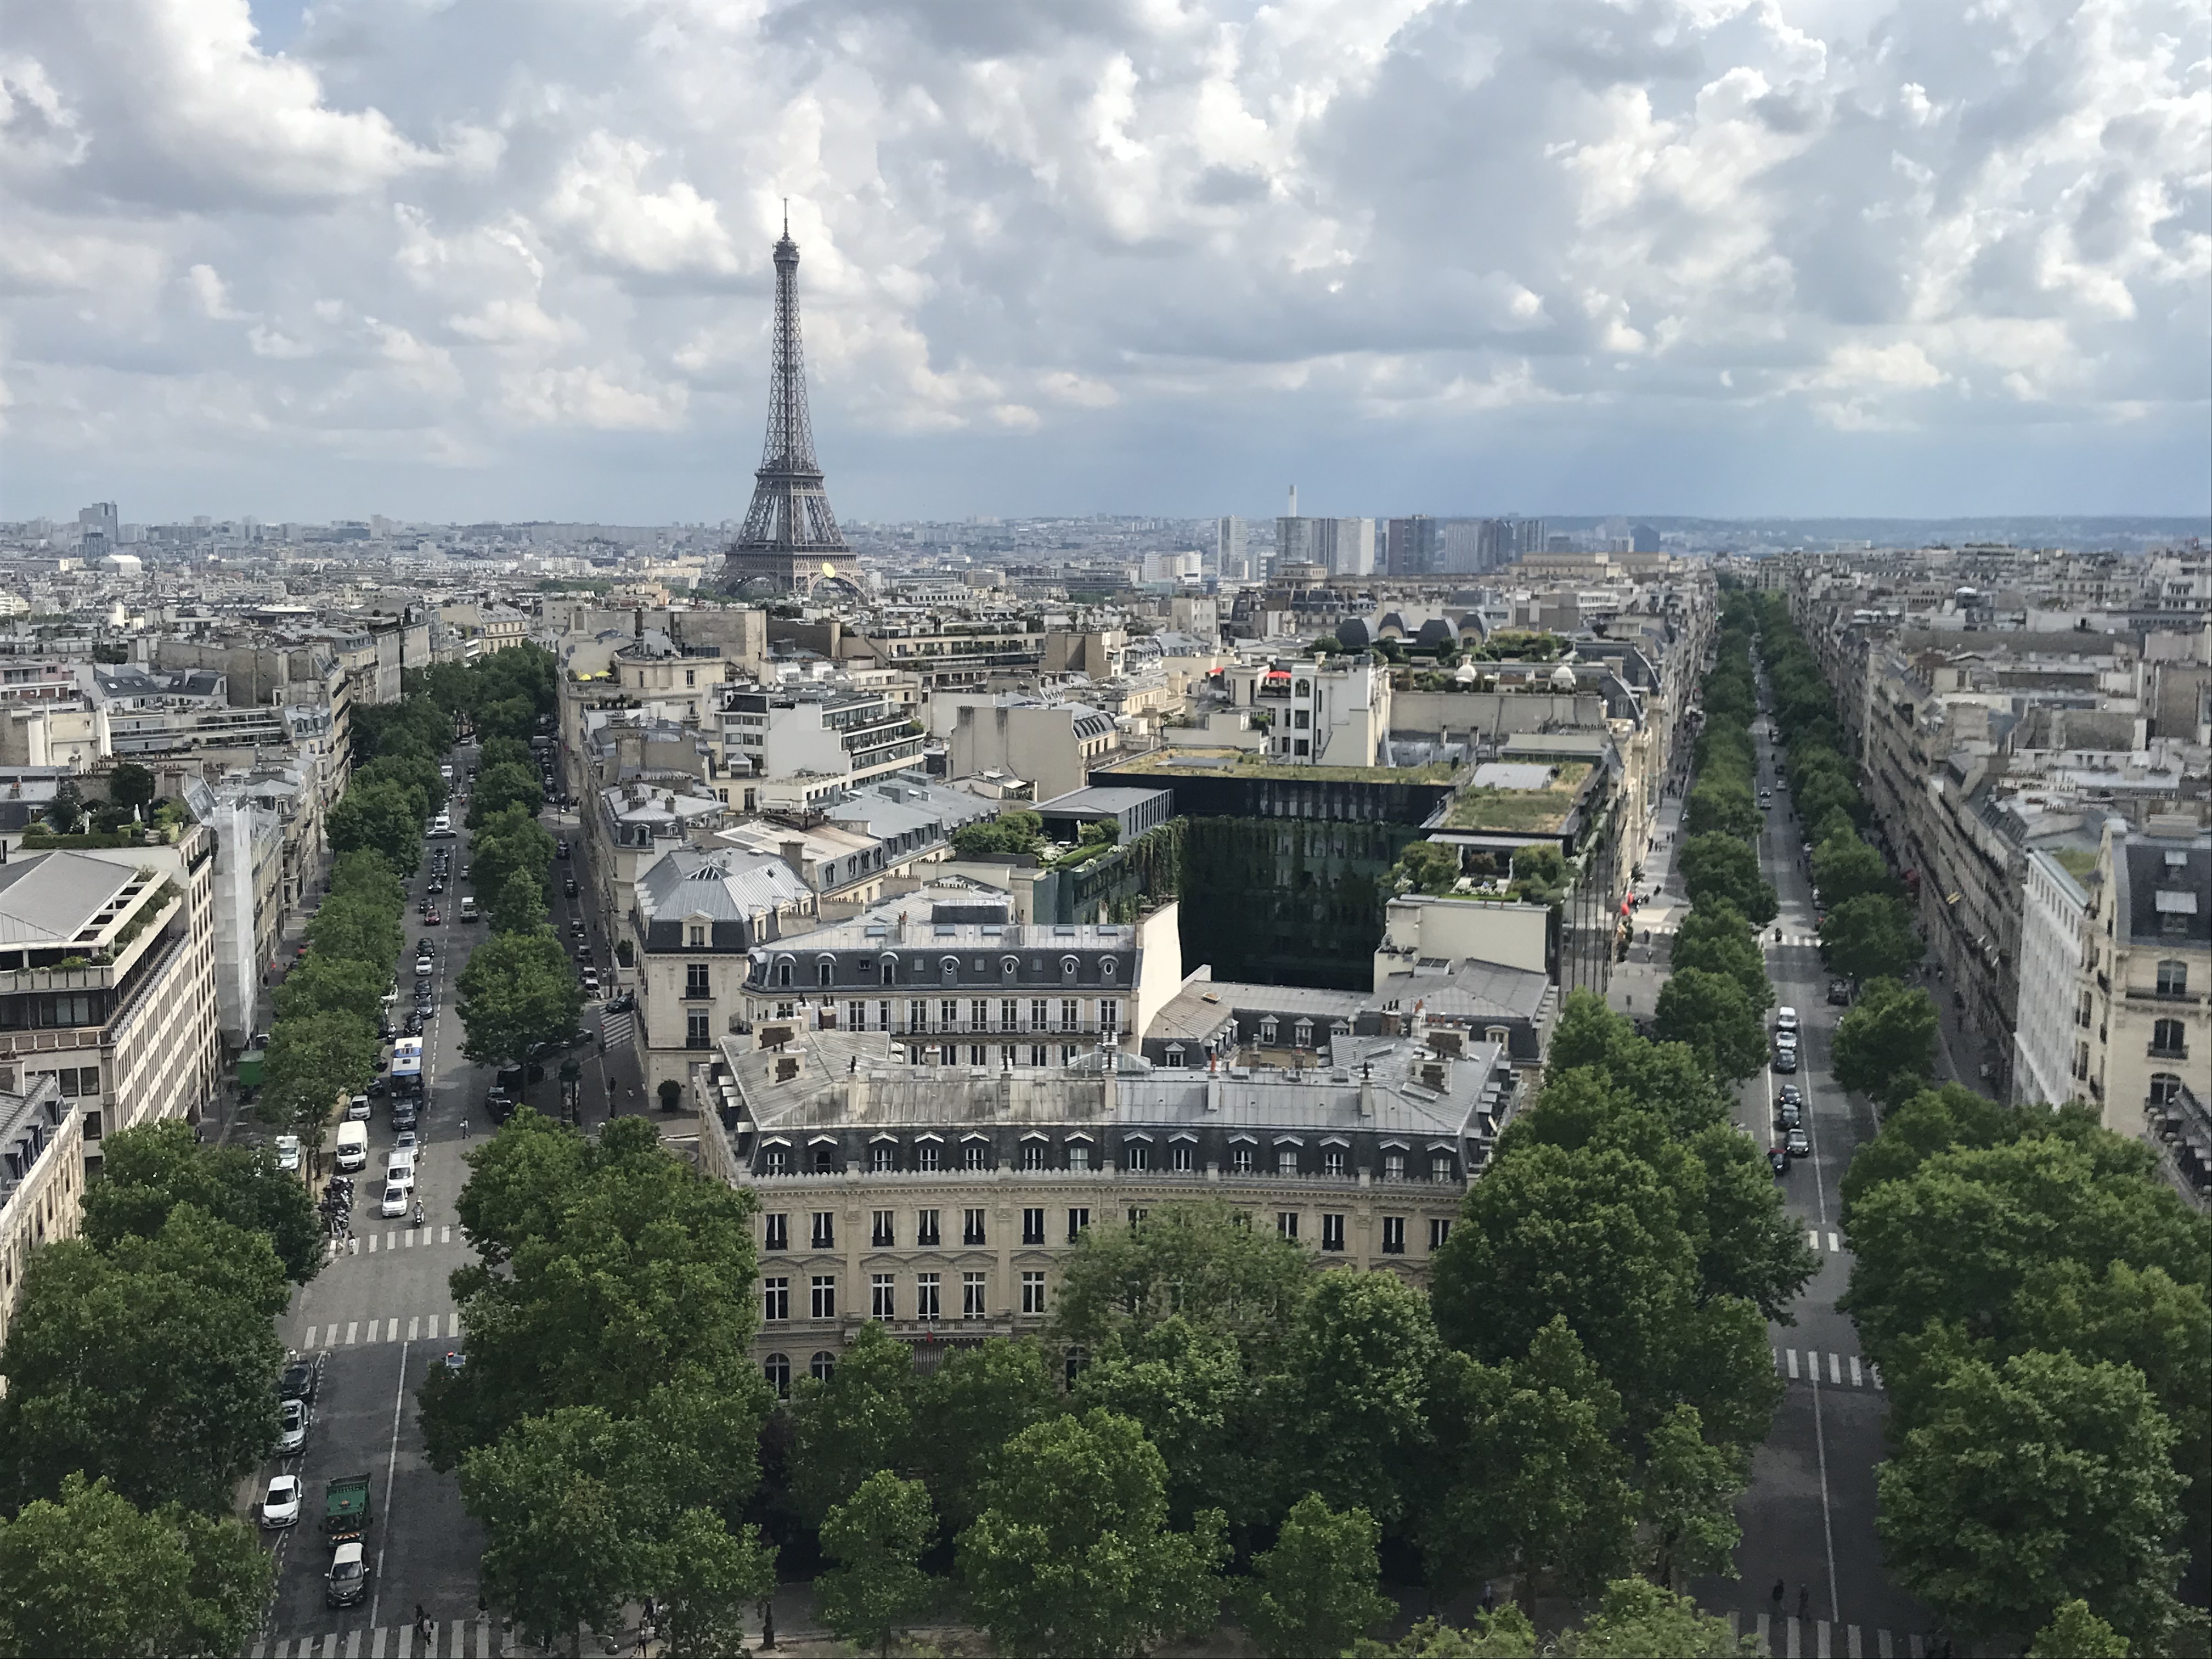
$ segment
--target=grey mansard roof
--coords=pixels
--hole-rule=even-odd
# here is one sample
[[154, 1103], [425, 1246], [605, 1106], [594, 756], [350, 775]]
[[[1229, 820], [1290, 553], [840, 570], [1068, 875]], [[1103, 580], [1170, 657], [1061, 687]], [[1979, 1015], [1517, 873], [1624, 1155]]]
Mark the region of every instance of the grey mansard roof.
[[753, 918], [810, 902], [812, 892], [779, 856], [732, 849], [708, 851], [678, 847], [652, 866], [635, 881], [635, 897], [649, 950], [680, 948], [686, 919], [702, 917], [713, 925], [713, 944], [716, 949], [742, 949], [754, 943]]

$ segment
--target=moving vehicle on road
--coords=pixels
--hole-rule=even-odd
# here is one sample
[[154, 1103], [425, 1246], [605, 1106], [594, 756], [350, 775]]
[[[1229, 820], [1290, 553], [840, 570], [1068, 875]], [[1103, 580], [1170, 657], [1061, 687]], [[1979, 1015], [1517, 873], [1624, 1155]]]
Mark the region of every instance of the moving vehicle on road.
[[460, 900], [459, 919], [463, 923], [473, 922], [479, 919], [476, 900], [471, 896], [465, 896]]
[[331, 1608], [357, 1605], [364, 1597], [370, 1572], [362, 1544], [356, 1541], [341, 1544], [334, 1553], [325, 1576], [325, 1602]]
[[387, 1185], [398, 1184], [410, 1193], [416, 1183], [416, 1158], [413, 1150], [395, 1147], [387, 1156], [386, 1179]]
[[427, 977], [434, 972], [434, 959], [425, 951], [417, 956], [415, 964], [415, 970], [418, 977]]
[[276, 1137], [274, 1141], [279, 1169], [290, 1172], [296, 1172], [301, 1166], [301, 1143], [298, 1135], [281, 1134]]
[[313, 1366], [295, 1354], [289, 1361], [280, 1377], [279, 1389], [280, 1401], [293, 1400], [306, 1401], [312, 1399], [314, 1390], [314, 1375]]
[[1794, 1047], [1785, 1048], [1778, 1046], [1775, 1051], [1772, 1062], [1772, 1070], [1778, 1073], [1789, 1074], [1795, 1073], [1798, 1069], [1797, 1052]]
[[327, 1483], [323, 1530], [326, 1540], [334, 1546], [358, 1542], [364, 1538], [373, 1516], [372, 1481], [368, 1472], [331, 1478]]
[[393, 1219], [404, 1217], [407, 1212], [409, 1206], [408, 1189], [404, 1185], [394, 1182], [386, 1182], [380, 1205], [380, 1218]]
[[1775, 1024], [1778, 1031], [1794, 1033], [1799, 1029], [1799, 1017], [1796, 1007], [1785, 1005], [1778, 1007], [1776, 1013]]
[[261, 1524], [265, 1528], [276, 1529], [295, 1526], [299, 1520], [301, 1499], [301, 1482], [297, 1475], [282, 1474], [270, 1479], [260, 1505]]
[[280, 1403], [280, 1434], [276, 1449], [279, 1455], [289, 1455], [301, 1450], [303, 1447], [310, 1419], [307, 1407], [303, 1401], [288, 1400]]
[[1826, 989], [1826, 1002], [1832, 1006], [1848, 1006], [1850, 1000], [1850, 987], [1848, 981], [1841, 978], [1831, 978], [1828, 982]]
[[1808, 1133], [1801, 1127], [1789, 1129], [1785, 1134], [1784, 1144], [1785, 1149], [1792, 1158], [1810, 1156], [1812, 1151]]
[[395, 1105], [401, 1101], [419, 1102], [422, 1097], [424, 1087], [423, 1064], [423, 1043], [420, 1036], [411, 1033], [395, 1045], [391, 1072], [391, 1089]]

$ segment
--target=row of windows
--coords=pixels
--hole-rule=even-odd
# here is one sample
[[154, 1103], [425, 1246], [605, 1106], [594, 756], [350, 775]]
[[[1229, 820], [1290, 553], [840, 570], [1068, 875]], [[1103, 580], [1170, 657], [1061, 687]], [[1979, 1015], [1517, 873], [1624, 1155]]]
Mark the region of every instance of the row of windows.
[[[900, 1247], [899, 1211], [877, 1208], [871, 1212], [868, 1244], [875, 1249]], [[965, 1248], [989, 1248], [988, 1211], [984, 1207], [967, 1207], [960, 1210], [959, 1242]], [[943, 1212], [935, 1207], [915, 1210], [913, 1243], [916, 1248], [939, 1248], [944, 1243]], [[769, 1212], [763, 1215], [763, 1252], [786, 1254], [791, 1249], [791, 1215], [787, 1212]], [[836, 1211], [811, 1212], [807, 1234], [812, 1251], [836, 1249]], [[1021, 1210], [1020, 1243], [1029, 1247], [1048, 1243], [1049, 1213], [1045, 1206], [1026, 1206]], [[1345, 1251], [1348, 1212], [1324, 1212], [1321, 1217], [1320, 1249], [1325, 1252]], [[1381, 1218], [1381, 1250], [1387, 1255], [1406, 1254], [1407, 1217], [1387, 1215]], [[1074, 1244], [1091, 1224], [1091, 1206], [1068, 1206], [1064, 1209], [1066, 1242]], [[1301, 1211], [1277, 1212], [1279, 1234], [1294, 1241], [1301, 1237]], [[1432, 1217], [1428, 1223], [1428, 1248], [1432, 1252], [1442, 1247], [1451, 1227], [1449, 1219]], [[1127, 1213], [1132, 1226], [1146, 1218], [1147, 1210], [1132, 1206]], [[817, 1285], [828, 1284], [834, 1300], [835, 1277], [816, 1279]]]
[[[902, 1010], [890, 1000], [851, 1001], [844, 1012], [845, 1029], [857, 1032], [871, 1030], [922, 1034], [932, 1030], [1013, 1033], [1022, 1031], [1079, 1033], [1091, 1030], [1110, 1032], [1121, 1030], [1121, 1003], [1116, 1000], [1100, 1000], [1093, 1009], [1081, 999], [1029, 999], [1025, 1010], [1020, 999], [988, 1000], [946, 998], [933, 1004], [927, 999], [909, 999]], [[775, 1001], [773, 1017], [779, 1019], [798, 1018], [799, 1005], [793, 1000]], [[686, 996], [709, 994], [704, 977], [687, 982]], [[825, 1020], [836, 1018], [835, 1004], [823, 1003]], [[1096, 1014], [1096, 1027], [1087, 1024]]]
[[[896, 1274], [880, 1273], [871, 1274], [869, 1317], [882, 1322], [906, 1317], [925, 1322], [946, 1317], [944, 1275], [934, 1271], [915, 1274], [908, 1313], [902, 1314]], [[984, 1271], [963, 1271], [959, 1276], [959, 1318], [977, 1321], [988, 1316], [989, 1273]], [[807, 1288], [807, 1316], [818, 1321], [839, 1316], [838, 1277], [835, 1274], [811, 1275]], [[787, 1322], [792, 1319], [792, 1285], [789, 1276], [769, 1276], [763, 1279], [763, 1321], [770, 1324]], [[1024, 1271], [1019, 1274], [1021, 1312], [1028, 1316], [1047, 1312], [1046, 1276], [1042, 1271]]]
[[[891, 986], [900, 980], [898, 957], [887, 952], [878, 958], [860, 958], [854, 964], [860, 979], [880, 978], [882, 983]], [[781, 989], [792, 988], [799, 982], [797, 962], [787, 956], [774, 963], [772, 972], [763, 981]], [[831, 987], [836, 982], [836, 957], [824, 954], [814, 962], [812, 983], [817, 987]], [[950, 955], [941, 957], [939, 967], [939, 982], [950, 986], [962, 982], [960, 959]], [[1070, 983], [1079, 978], [1081, 958], [1070, 955], [1060, 959], [1060, 979]], [[1000, 960], [1000, 977], [1011, 984], [1020, 977], [1020, 959], [1008, 954]], [[1099, 976], [1109, 983], [1118, 978], [1118, 958], [1109, 956], [1099, 960]], [[1042, 971], [1042, 960], [1033, 964], [1033, 971]], [[917, 961], [916, 970], [927, 974]]]
[[[1329, 1179], [1350, 1180], [1356, 1173], [1348, 1147], [1323, 1146], [1314, 1158], [1297, 1144], [1277, 1144], [1270, 1173], [1279, 1178], [1298, 1178], [1311, 1173]], [[1122, 1146], [1120, 1169], [1131, 1173], [1195, 1173], [1197, 1148], [1194, 1139], [1176, 1138], [1160, 1150], [1148, 1139], [1128, 1139]], [[1109, 1165], [1094, 1163], [1095, 1151], [1086, 1139], [1069, 1138], [1055, 1161], [1050, 1143], [1041, 1136], [1021, 1142], [1015, 1167], [1025, 1172], [1087, 1173]], [[994, 1172], [999, 1166], [996, 1149], [988, 1139], [978, 1136], [962, 1140], [957, 1167], [963, 1172]], [[904, 1165], [917, 1173], [936, 1173], [953, 1168], [940, 1141], [927, 1138], [915, 1143]], [[902, 1170], [902, 1152], [897, 1143], [884, 1139], [868, 1146], [865, 1168], [871, 1173], [896, 1173]], [[1261, 1150], [1255, 1142], [1238, 1141], [1229, 1146], [1228, 1174], [1251, 1176], [1261, 1173]], [[1401, 1148], [1385, 1147], [1375, 1172], [1385, 1182], [1410, 1179], [1409, 1153]], [[846, 1161], [840, 1147], [826, 1142], [810, 1148], [809, 1171], [817, 1174], [843, 1173]], [[771, 1143], [762, 1149], [761, 1168], [768, 1175], [788, 1175], [794, 1168], [792, 1148]], [[1456, 1178], [1455, 1158], [1449, 1152], [1432, 1149], [1428, 1156], [1428, 1179], [1448, 1183]], [[983, 1064], [979, 1048], [970, 1063]], [[1030, 1063], [1045, 1064], [1040, 1054]]]

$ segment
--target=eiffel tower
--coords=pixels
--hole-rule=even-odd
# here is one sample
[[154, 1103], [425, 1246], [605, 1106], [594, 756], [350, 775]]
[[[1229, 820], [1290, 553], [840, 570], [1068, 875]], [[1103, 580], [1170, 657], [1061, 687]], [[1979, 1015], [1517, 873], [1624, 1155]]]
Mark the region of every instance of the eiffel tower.
[[842, 536], [823, 489], [823, 476], [815, 456], [806, 397], [796, 278], [799, 252], [789, 234], [787, 207], [783, 234], [773, 248], [776, 293], [767, 430], [756, 488], [740, 535], [726, 552], [721, 585], [732, 591], [749, 585], [803, 592], [833, 576], [858, 583], [858, 562]]

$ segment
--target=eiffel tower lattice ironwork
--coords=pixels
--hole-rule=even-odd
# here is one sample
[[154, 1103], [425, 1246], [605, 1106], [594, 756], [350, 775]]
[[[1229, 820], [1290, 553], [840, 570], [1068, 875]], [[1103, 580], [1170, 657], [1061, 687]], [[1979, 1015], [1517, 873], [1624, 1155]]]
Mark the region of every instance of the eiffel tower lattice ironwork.
[[763, 453], [753, 495], [742, 530], [727, 554], [725, 578], [732, 585], [763, 578], [782, 586], [805, 586], [819, 575], [852, 575], [852, 556], [823, 489], [823, 475], [815, 455], [806, 394], [797, 283], [799, 249], [790, 236], [787, 213], [784, 232], [772, 250], [776, 281], [770, 388]]

